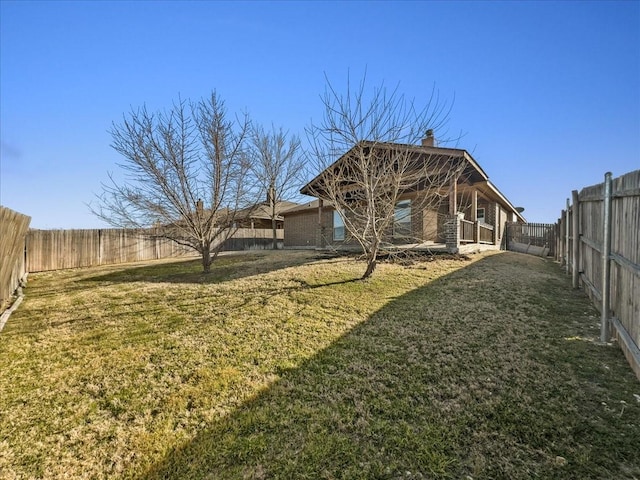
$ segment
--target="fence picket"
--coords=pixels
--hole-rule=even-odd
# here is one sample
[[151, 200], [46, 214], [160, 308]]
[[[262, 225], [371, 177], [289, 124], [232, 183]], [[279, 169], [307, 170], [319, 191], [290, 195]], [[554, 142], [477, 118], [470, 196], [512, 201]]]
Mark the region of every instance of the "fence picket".
[[[640, 338], [640, 169], [611, 180], [608, 173], [603, 183], [583, 188], [574, 199], [572, 209], [579, 220], [569, 226], [572, 236], [577, 237], [577, 250], [569, 259], [568, 269], [571, 273], [578, 276], [579, 282], [601, 314], [601, 340], [606, 342], [613, 333], [634, 371], [640, 380], [640, 356], [638, 347]], [[560, 222], [561, 229], [566, 226]], [[611, 187], [606, 186], [611, 181]]]
[[7, 208], [0, 206], [0, 313], [7, 307], [13, 294], [16, 290], [27, 272], [25, 262], [24, 248], [25, 242], [25, 238], [31, 218]]
[[[27, 235], [27, 271], [34, 272], [151, 260], [197, 254], [194, 250], [180, 245], [168, 239], [154, 236], [143, 230], [101, 229], [79, 230], [30, 230]], [[272, 229], [259, 229], [239, 228], [227, 241], [221, 250], [269, 249], [272, 244]], [[285, 234], [282, 229], [277, 229], [277, 237], [281, 246]]]
[[555, 224], [537, 223], [508, 223], [506, 227], [507, 249], [527, 253], [536, 252], [536, 254], [545, 256], [549, 255], [554, 256], [557, 251], [556, 235], [557, 229]]

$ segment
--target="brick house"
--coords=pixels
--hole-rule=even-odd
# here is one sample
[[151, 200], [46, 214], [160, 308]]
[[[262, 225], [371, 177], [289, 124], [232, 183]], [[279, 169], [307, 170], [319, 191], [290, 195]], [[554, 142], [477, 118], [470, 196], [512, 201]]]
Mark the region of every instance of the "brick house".
[[[427, 135], [420, 145], [383, 144], [370, 142], [372, 149], [403, 149], [424, 160], [453, 162], [459, 166], [460, 172], [440, 194], [444, 199], [434, 208], [412, 208], [412, 204], [421, 205], [416, 200], [421, 191], [407, 192], [400, 196], [396, 208], [396, 220], [393, 233], [389, 236], [389, 243], [402, 244], [410, 243], [416, 248], [444, 249], [455, 252], [480, 246], [498, 248], [503, 240], [506, 222], [527, 223], [521, 213], [490, 181], [487, 174], [466, 150], [435, 147], [433, 135]], [[284, 212], [285, 248], [351, 248], [356, 245], [349, 237], [340, 216], [325, 199], [319, 198], [308, 203], [294, 207]], [[328, 169], [301, 189], [302, 194], [310, 195], [315, 189], [314, 184]], [[349, 156], [352, 149], [345, 153], [336, 163]]]

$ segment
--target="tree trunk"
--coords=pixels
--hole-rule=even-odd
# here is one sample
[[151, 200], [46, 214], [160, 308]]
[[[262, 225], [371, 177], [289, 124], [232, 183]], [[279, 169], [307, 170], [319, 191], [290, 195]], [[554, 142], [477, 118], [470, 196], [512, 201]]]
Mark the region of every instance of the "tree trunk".
[[278, 246], [277, 245], [277, 223], [275, 218], [272, 218], [272, 223], [273, 243], [273, 250], [277, 250]]
[[269, 187], [268, 191], [268, 195], [270, 204], [270, 212], [272, 225], [273, 247], [272, 245], [273, 250], [277, 250], [277, 236], [276, 205], [276, 201], [275, 188], [272, 181]]
[[210, 245], [205, 245], [207, 246], [204, 246], [201, 253], [202, 255], [202, 261], [203, 273], [210, 273], [210, 266], [212, 261], [211, 258]]
[[377, 252], [378, 250], [375, 246], [367, 255], [367, 266], [366, 270], [361, 279], [366, 279], [372, 275], [375, 270], [377, 263]]

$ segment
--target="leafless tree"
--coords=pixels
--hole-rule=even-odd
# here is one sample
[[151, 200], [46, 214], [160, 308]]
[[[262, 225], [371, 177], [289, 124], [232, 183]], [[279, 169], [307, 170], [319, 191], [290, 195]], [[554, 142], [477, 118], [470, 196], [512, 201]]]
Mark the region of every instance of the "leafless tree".
[[[308, 185], [308, 192], [326, 202], [340, 214], [349, 237], [357, 242], [363, 249], [367, 264], [363, 279], [368, 277], [374, 272], [379, 254], [395, 251], [389, 239], [395, 233], [402, 233], [404, 243], [412, 242], [412, 232], [401, 230], [408, 222], [406, 216], [429, 210], [436, 211], [448, 192], [450, 184], [462, 171], [462, 165], [442, 153], [431, 154], [419, 146], [426, 132], [441, 129], [448, 117], [449, 107], [440, 100], [435, 89], [424, 108], [419, 109], [396, 90], [388, 92], [384, 85], [368, 93], [363, 80], [355, 90], [348, 81], [346, 94], [339, 94], [327, 79], [327, 85], [322, 98], [324, 115], [320, 124], [313, 124], [307, 131], [311, 147], [312, 158], [317, 162], [318, 176]], [[411, 198], [410, 210], [398, 208], [400, 199]]]
[[277, 129], [273, 126], [271, 131], [266, 131], [261, 125], [252, 129], [250, 147], [253, 171], [262, 190], [267, 192], [268, 209], [272, 227], [273, 237], [273, 250], [277, 249], [277, 219], [280, 213], [280, 205], [282, 201], [290, 200], [297, 195], [300, 185], [300, 174], [304, 166], [300, 153], [300, 141], [298, 137], [293, 135], [288, 138], [288, 133], [281, 128]]
[[119, 181], [111, 174], [109, 184], [104, 184], [102, 194], [98, 196], [98, 205], [91, 208], [94, 214], [114, 226], [124, 228], [153, 228], [154, 234], [174, 241], [195, 250], [201, 255], [203, 271], [210, 272], [210, 266], [225, 242], [235, 231], [238, 211], [250, 208], [255, 199], [250, 164], [245, 147], [250, 130], [250, 123], [247, 115], [230, 120], [224, 103], [214, 91], [208, 98], [195, 102], [180, 100], [167, 111], [152, 114], [144, 107], [130, 112], [119, 125], [114, 123], [111, 130], [112, 146], [125, 159], [117, 165], [124, 170], [124, 180]]

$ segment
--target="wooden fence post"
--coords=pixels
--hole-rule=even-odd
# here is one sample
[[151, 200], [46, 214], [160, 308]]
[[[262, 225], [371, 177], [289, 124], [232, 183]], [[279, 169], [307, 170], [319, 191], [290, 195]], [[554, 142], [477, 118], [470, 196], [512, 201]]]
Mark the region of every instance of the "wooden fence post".
[[102, 234], [102, 229], [97, 230], [98, 240], [98, 265], [102, 265], [103, 263], [103, 252], [104, 248]]
[[572, 218], [572, 228], [573, 232], [572, 245], [573, 250], [572, 255], [572, 285], [575, 290], [579, 287], [579, 244], [580, 240], [579, 229], [579, 218], [580, 212], [578, 191], [573, 189], [572, 194], [573, 205]]
[[555, 255], [554, 257], [557, 262], [562, 263], [562, 251], [561, 246], [562, 248], [561, 237], [561, 216], [557, 221], [555, 225]]
[[564, 247], [565, 259], [565, 265], [566, 273], [569, 274], [570, 269], [569, 262], [570, 264], [569, 251], [570, 227], [570, 205], [569, 200], [567, 197], [566, 204], [565, 229], [565, 243]]
[[608, 171], [605, 175], [603, 207], [603, 237], [602, 260], [602, 298], [601, 321], [601, 342], [608, 342], [610, 338], [609, 320], [610, 300], [610, 267], [611, 245], [611, 207], [612, 185], [612, 173]]

